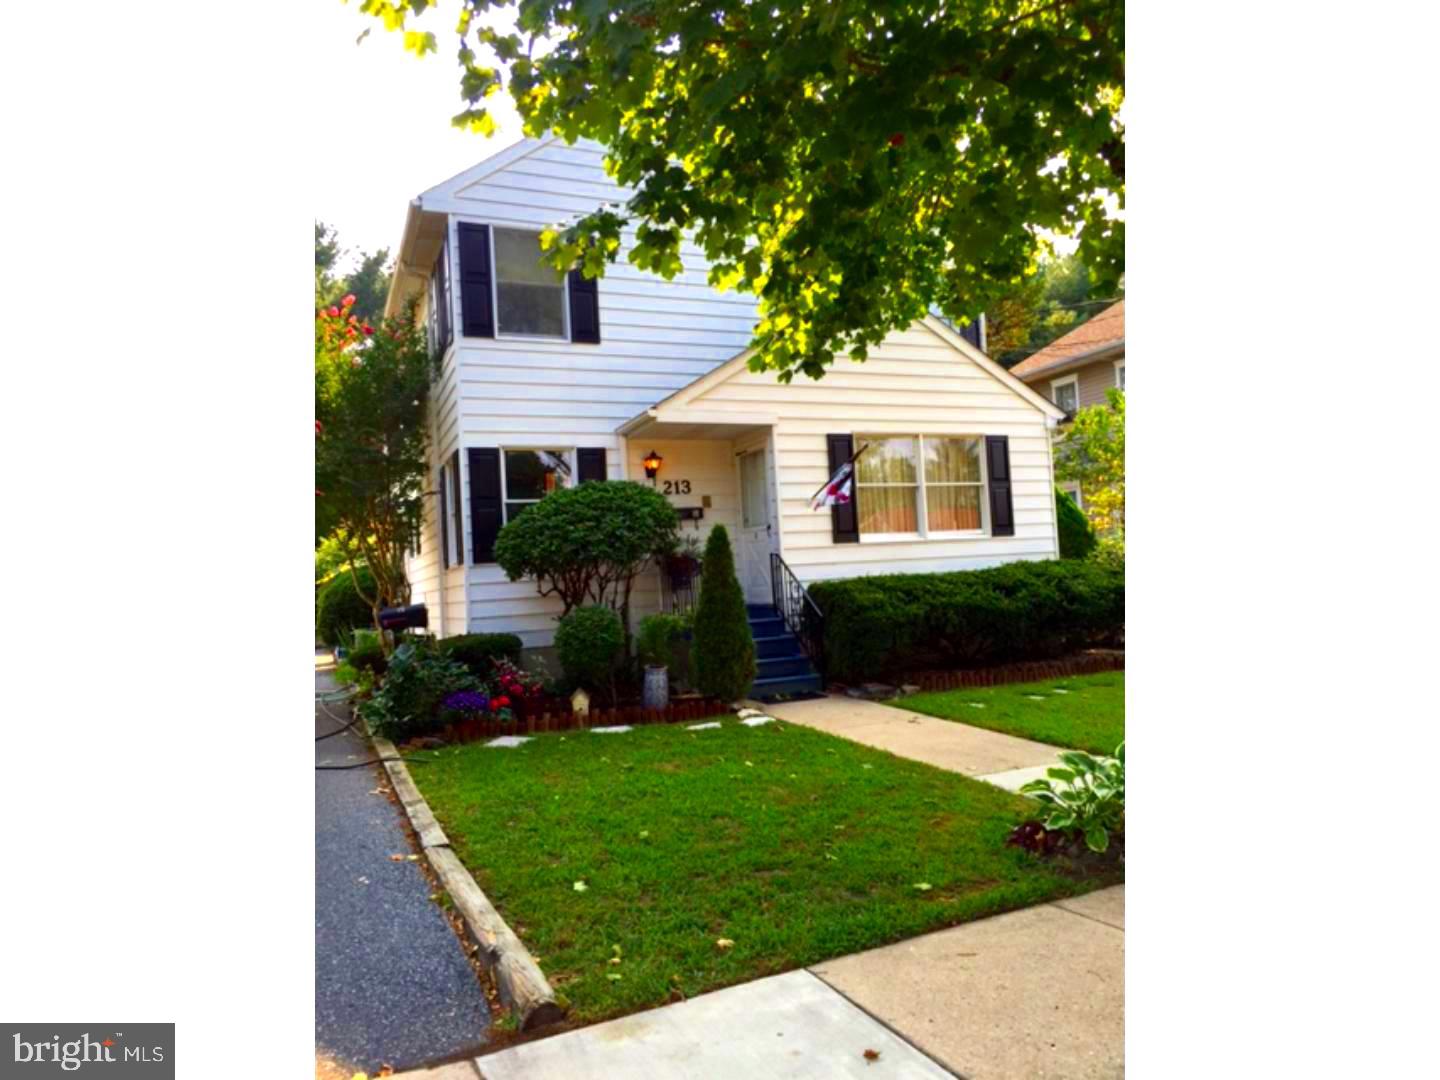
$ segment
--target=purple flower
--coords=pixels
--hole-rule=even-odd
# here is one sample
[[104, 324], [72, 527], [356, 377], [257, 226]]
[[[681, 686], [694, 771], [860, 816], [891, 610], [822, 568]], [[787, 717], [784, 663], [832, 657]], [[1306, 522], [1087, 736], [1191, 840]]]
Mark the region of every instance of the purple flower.
[[462, 712], [485, 712], [489, 706], [489, 698], [485, 694], [474, 691], [457, 691], [447, 696], [442, 703], [444, 709]]

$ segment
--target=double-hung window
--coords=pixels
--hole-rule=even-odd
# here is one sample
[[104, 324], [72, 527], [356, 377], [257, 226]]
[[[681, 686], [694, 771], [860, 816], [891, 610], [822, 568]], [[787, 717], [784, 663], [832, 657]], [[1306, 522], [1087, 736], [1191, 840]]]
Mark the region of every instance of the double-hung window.
[[856, 496], [859, 530], [862, 538], [875, 539], [977, 533], [985, 529], [984, 506], [983, 440], [978, 436], [929, 436], [856, 435], [857, 443], [861, 448], [856, 467]]
[[1052, 391], [1051, 396], [1054, 403], [1068, 414], [1074, 415], [1078, 408], [1078, 375], [1071, 375], [1061, 379], [1053, 380], [1051, 384]]
[[496, 327], [499, 334], [541, 337], [568, 338], [567, 278], [542, 262], [539, 233], [496, 226], [493, 231]]
[[508, 523], [529, 507], [559, 488], [571, 486], [573, 473], [571, 449], [507, 449], [503, 451], [503, 466], [502, 473], [505, 519]]
[[1125, 364], [1123, 360], [1115, 363], [1115, 382], [1116, 388], [1123, 392], [1125, 391]]

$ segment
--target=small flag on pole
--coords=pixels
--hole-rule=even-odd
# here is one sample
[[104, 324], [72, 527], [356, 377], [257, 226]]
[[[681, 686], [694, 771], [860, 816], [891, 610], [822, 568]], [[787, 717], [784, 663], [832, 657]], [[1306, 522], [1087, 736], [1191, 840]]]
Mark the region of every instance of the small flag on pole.
[[851, 458], [839, 467], [827, 483], [811, 498], [810, 509], [814, 511], [838, 505], [845, 505], [851, 502], [853, 497], [854, 465], [859, 456], [867, 449], [869, 444], [864, 444]]

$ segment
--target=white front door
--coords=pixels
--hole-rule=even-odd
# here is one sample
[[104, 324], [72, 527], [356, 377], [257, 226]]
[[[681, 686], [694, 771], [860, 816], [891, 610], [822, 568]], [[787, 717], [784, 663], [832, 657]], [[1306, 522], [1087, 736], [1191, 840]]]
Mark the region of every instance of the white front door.
[[777, 548], [767, 477], [766, 452], [763, 448], [740, 454], [739, 460], [741, 507], [741, 521], [736, 544], [737, 571], [748, 603], [771, 603], [770, 556]]

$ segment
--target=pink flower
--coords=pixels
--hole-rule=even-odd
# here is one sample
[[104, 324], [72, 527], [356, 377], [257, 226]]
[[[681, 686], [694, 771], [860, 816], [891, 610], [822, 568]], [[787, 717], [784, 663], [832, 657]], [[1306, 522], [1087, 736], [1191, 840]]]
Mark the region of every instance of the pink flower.
[[315, 429], [316, 435], [320, 435], [323, 431], [322, 423], [317, 419], [315, 422]]
[[362, 328], [363, 332], [367, 335], [371, 335], [374, 331], [373, 327], [370, 324], [366, 323], [362, 324]]
[[354, 294], [347, 294], [341, 301], [342, 306], [347, 307], [354, 305], [356, 301]]
[[332, 317], [339, 317], [340, 312], [338, 307], [333, 306], [329, 309], [328, 314]]

